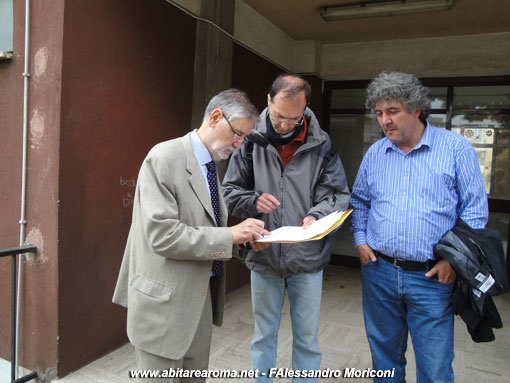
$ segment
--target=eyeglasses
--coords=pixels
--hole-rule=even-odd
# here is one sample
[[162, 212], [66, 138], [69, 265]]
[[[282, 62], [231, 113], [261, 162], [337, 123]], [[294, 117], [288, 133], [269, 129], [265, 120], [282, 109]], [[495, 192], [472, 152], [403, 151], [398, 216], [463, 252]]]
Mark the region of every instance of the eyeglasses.
[[223, 116], [227, 122], [234, 135], [234, 139], [240, 141], [244, 141], [246, 137], [247, 136], [243, 133], [240, 133], [235, 130], [232, 126], [229, 120], [223, 112]]
[[274, 115], [272, 110], [270, 110], [270, 114], [269, 115], [272, 122], [276, 123], [285, 124], [290, 127], [293, 127], [298, 126], [303, 124], [304, 120], [304, 115], [299, 118], [283, 118], [277, 117]]

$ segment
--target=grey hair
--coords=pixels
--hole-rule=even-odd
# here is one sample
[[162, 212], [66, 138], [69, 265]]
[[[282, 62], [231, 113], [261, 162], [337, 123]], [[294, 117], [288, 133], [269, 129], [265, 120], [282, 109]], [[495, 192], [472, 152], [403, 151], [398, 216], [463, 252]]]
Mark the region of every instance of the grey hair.
[[259, 113], [248, 97], [246, 93], [237, 89], [228, 89], [219, 93], [211, 99], [204, 113], [204, 120], [208, 118], [215, 109], [221, 109], [223, 113], [228, 119], [231, 122], [237, 119], [246, 118], [253, 120], [255, 124], [258, 122], [259, 117]]
[[420, 119], [423, 123], [430, 114], [431, 104], [430, 92], [427, 87], [423, 86], [417, 77], [411, 74], [400, 72], [392, 72], [386, 71], [381, 73], [370, 82], [367, 89], [366, 107], [374, 111], [376, 104], [384, 100], [392, 99], [402, 103], [408, 112], [413, 112], [421, 108]]

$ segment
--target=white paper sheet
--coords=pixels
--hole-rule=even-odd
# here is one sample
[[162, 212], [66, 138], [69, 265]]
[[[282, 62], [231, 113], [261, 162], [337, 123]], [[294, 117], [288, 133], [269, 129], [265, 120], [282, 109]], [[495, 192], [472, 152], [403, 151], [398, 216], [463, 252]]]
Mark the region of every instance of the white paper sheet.
[[298, 242], [310, 239], [325, 232], [339, 220], [345, 212], [340, 212], [336, 211], [316, 221], [306, 229], [304, 229], [300, 226], [284, 226], [271, 231], [271, 235], [265, 236], [257, 240], [257, 242]]

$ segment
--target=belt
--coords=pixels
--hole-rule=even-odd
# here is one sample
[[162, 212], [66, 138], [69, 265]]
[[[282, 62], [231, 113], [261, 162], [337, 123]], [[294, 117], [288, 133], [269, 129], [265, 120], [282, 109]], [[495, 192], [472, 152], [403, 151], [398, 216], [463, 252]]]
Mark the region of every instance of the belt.
[[412, 261], [406, 260], [390, 257], [382, 253], [375, 251], [375, 255], [380, 258], [392, 264], [396, 267], [401, 268], [408, 271], [428, 271], [438, 262], [435, 260], [429, 260], [425, 262]]

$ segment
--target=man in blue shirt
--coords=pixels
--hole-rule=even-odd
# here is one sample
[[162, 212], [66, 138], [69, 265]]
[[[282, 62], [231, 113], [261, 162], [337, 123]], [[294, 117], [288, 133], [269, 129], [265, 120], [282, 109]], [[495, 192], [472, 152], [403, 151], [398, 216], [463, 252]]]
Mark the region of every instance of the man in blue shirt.
[[366, 331], [372, 355], [373, 368], [377, 370], [395, 369], [394, 377], [374, 380], [389, 382], [405, 382], [405, 354], [409, 331], [413, 342], [418, 382], [453, 382], [453, 310], [450, 301], [456, 274], [446, 260], [435, 261], [433, 249], [443, 235], [452, 228], [460, 217], [474, 229], [484, 228], [488, 217], [487, 198], [475, 150], [465, 138], [450, 131], [431, 126], [427, 121], [430, 109], [430, 93], [414, 75], [396, 72], [383, 72], [368, 85], [366, 106], [374, 112], [386, 137], [371, 146], [362, 161], [351, 195], [353, 241], [362, 264], [363, 304]]

